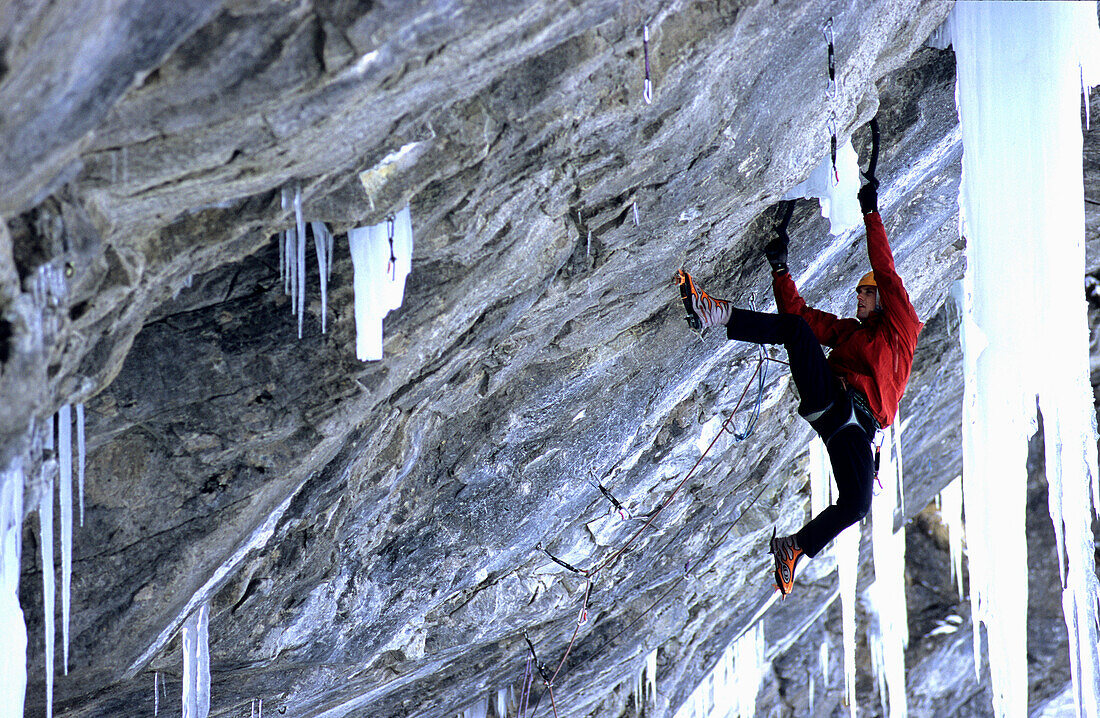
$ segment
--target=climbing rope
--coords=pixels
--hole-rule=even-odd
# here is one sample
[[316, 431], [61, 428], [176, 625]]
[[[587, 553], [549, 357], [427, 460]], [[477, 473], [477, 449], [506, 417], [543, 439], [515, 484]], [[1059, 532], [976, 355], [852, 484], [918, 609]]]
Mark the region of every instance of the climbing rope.
[[[723, 433], [729, 433], [737, 443], [750, 436], [755, 426], [762, 401], [766, 372], [764, 368], [768, 361], [786, 364], [767, 355], [761, 348], [755, 369], [729, 416], [699, 458], [666, 498], [648, 517], [643, 526], [633, 533], [621, 547], [589, 569], [580, 569], [555, 556], [538, 542], [536, 550], [543, 552], [553, 561], [569, 571], [585, 578], [585, 588], [577, 620], [563, 656], [553, 673], [548, 676], [544, 666], [538, 661], [534, 646], [525, 630], [523, 634], [551, 701], [553, 715], [557, 718], [558, 714], [553, 687], [574, 646], [581, 627], [587, 622], [589, 604], [593, 582], [598, 573], [614, 563], [653, 523], [656, 518], [671, 502], [683, 487], [693, 476]], [[755, 379], [757, 386], [757, 393], [749, 424], [742, 435], [729, 428], [746, 398]], [[763, 487], [734, 522], [726, 530], [718, 540], [696, 563], [721, 543], [762, 493]], [[662, 596], [631, 624], [635, 623], [651, 610], [683, 579], [683, 574]], [[597, 484], [601, 491], [618, 509], [621, 505], [602, 484]], [[626, 628], [605, 642], [604, 647], [624, 632]], [[744, 485], [744, 481], [733, 489], [734, 492]], [[685, 576], [688, 569], [685, 565]]]

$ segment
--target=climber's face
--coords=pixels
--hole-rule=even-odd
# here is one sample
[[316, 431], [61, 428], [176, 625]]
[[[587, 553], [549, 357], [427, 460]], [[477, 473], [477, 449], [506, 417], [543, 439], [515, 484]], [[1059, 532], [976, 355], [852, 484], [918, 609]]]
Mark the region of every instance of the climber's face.
[[857, 304], [856, 318], [862, 321], [870, 317], [871, 315], [878, 306], [878, 298], [877, 287], [863, 285], [856, 288]]

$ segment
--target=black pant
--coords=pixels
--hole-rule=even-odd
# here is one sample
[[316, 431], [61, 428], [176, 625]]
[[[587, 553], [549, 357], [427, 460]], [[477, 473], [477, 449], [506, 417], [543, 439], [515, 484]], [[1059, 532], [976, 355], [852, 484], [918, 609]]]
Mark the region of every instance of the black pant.
[[727, 338], [762, 344], [782, 344], [786, 347], [792, 376], [800, 396], [799, 414], [805, 417], [826, 444], [839, 494], [838, 500], [809, 521], [796, 535], [798, 546], [812, 558], [842, 531], [865, 516], [871, 505], [874, 472], [871, 446], [875, 431], [874, 420], [855, 407], [850, 396], [828, 365], [823, 350], [806, 321], [795, 314], [767, 314], [734, 308], [727, 326]]

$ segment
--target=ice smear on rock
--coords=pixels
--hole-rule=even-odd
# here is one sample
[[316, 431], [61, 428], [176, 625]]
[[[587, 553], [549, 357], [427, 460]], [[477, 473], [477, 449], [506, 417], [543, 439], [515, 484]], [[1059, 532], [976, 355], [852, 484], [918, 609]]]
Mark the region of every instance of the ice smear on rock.
[[25, 622], [18, 595], [22, 539], [24, 477], [21, 460], [16, 457], [9, 466], [0, 471], [0, 705], [13, 716], [23, 716], [27, 680], [26, 667], [27, 638]]
[[410, 209], [406, 207], [395, 215], [393, 225], [393, 246], [394, 266], [390, 266], [390, 246], [387, 221], [377, 225], [351, 229], [348, 233], [354, 272], [354, 300], [357, 338], [355, 355], [362, 361], [381, 361], [383, 354], [382, 320], [388, 312], [401, 306], [406, 278], [410, 271], [413, 242]]
[[1070, 641], [1071, 674], [1080, 712], [1095, 718], [1100, 677], [1097, 655], [1097, 582], [1091, 521], [1098, 503], [1095, 424], [1089, 383], [1087, 310], [1081, 284], [1067, 279], [1085, 274], [1081, 112], [1081, 85], [1100, 80], [1100, 43], [1095, 2], [965, 2], [956, 4], [950, 23], [957, 65], [957, 96], [964, 148], [960, 208], [964, 217], [973, 318], [989, 345], [981, 352], [964, 328], [964, 488], [971, 592], [975, 618], [986, 625], [994, 713], [1021, 716], [1027, 705], [1027, 563], [1025, 530], [1027, 439], [1036, 429], [1036, 395], [1043, 414], [1050, 511], [1064, 568], [1063, 604]]
[[182, 711], [183, 718], [207, 718], [210, 708], [209, 632], [209, 603], [203, 603], [185, 622], [182, 630], [183, 664]]
[[838, 144], [835, 176], [831, 155], [827, 155], [806, 179], [787, 192], [783, 199], [794, 199], [799, 198], [818, 199], [822, 216], [830, 220], [830, 233], [835, 236], [862, 225], [862, 215], [857, 198], [860, 182], [857, 156], [849, 140]]

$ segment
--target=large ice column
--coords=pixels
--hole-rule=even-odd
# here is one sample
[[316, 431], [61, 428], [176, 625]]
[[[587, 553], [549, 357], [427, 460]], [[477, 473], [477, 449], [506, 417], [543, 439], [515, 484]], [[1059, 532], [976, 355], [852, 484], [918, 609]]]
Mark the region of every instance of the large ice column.
[[822, 216], [830, 220], [830, 234], [839, 235], [862, 225], [862, 215], [857, 198], [860, 182], [857, 156], [849, 140], [838, 145], [835, 174], [831, 155], [827, 155], [811, 173], [809, 177], [786, 193], [783, 199], [807, 198], [818, 199]]
[[26, 667], [27, 634], [24, 617], [18, 598], [23, 512], [24, 476], [21, 461], [18, 457], [8, 466], [0, 471], [0, 708], [10, 716], [23, 716], [27, 680]]
[[877, 680], [884, 714], [898, 718], [904, 718], [907, 714], [904, 653], [908, 640], [905, 585], [905, 530], [894, 531], [895, 513], [903, 511], [903, 490], [901, 456], [901, 426], [900, 420], [889, 428], [882, 443], [880, 473], [881, 488], [872, 501], [872, 534], [875, 581], [867, 590], [868, 602], [873, 618], [868, 641], [872, 656], [872, 668]]
[[[390, 310], [400, 307], [403, 300], [406, 277], [411, 270], [411, 258], [413, 243], [410, 209], [406, 207], [396, 214], [391, 227], [389, 222], [349, 230], [348, 235], [354, 270], [354, 297], [357, 338], [356, 355], [362, 361], [380, 361], [383, 355], [382, 320]], [[393, 229], [392, 254], [389, 232]], [[391, 263], [391, 255], [395, 261]]]
[[182, 713], [183, 718], [207, 718], [210, 708], [209, 624], [209, 604], [203, 603], [187, 620], [182, 627], [183, 663]]
[[1036, 395], [1044, 417], [1051, 513], [1065, 570], [1064, 608], [1071, 641], [1071, 667], [1080, 711], [1096, 717], [1100, 674], [1097, 657], [1097, 587], [1091, 519], [1100, 501], [1096, 464], [1096, 437], [1088, 375], [1088, 335], [1085, 298], [1079, 278], [1084, 274], [1084, 225], [1080, 86], [1098, 81], [1100, 36], [1094, 2], [959, 2], [952, 13], [951, 34], [957, 62], [957, 96], [964, 148], [960, 201], [968, 247], [968, 273], [974, 322], [988, 346], [977, 355], [964, 327], [966, 394], [964, 402], [964, 491], [973, 614], [986, 625], [995, 713], [1022, 716], [1027, 707], [1026, 620], [1027, 587], [1025, 518], [1027, 437], [1035, 430]]

